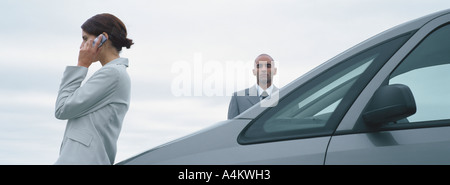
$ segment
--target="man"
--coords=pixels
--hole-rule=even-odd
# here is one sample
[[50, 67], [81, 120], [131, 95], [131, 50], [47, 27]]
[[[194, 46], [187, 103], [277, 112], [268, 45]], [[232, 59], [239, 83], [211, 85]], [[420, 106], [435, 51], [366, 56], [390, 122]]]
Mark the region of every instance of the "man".
[[257, 78], [257, 84], [251, 87], [241, 91], [234, 93], [232, 97], [229, 105], [228, 114], [228, 119], [232, 119], [263, 99], [270, 98], [273, 93], [279, 89], [272, 84], [273, 77], [277, 72], [277, 68], [274, 67], [274, 61], [272, 57], [267, 54], [260, 54], [255, 60], [254, 66], [253, 73]]

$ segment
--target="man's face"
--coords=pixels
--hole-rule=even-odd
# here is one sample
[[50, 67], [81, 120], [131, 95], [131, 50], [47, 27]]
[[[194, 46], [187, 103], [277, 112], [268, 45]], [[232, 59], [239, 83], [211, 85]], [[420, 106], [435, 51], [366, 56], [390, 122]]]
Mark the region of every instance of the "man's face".
[[276, 69], [273, 64], [274, 64], [270, 56], [259, 56], [255, 61], [255, 65], [253, 70], [253, 74], [257, 77], [257, 81], [258, 85], [259, 85], [266, 88], [270, 86], [272, 83], [272, 79], [273, 77], [276, 73]]

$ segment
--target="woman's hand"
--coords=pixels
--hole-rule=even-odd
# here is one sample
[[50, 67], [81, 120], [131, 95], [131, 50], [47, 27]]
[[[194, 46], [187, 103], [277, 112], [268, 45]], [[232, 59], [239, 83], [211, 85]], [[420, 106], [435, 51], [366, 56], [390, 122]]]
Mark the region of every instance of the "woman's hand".
[[[78, 66], [82, 66], [88, 68], [94, 62], [98, 60], [98, 57], [97, 57], [100, 52], [102, 48], [101, 46], [100, 48], [98, 47], [100, 43], [101, 42], [96, 42], [94, 46], [93, 45], [93, 39], [90, 39], [85, 42], [85, 43], [81, 45], [78, 58]], [[100, 37], [103, 37], [101, 34], [98, 38], [99, 41], [103, 38]]]

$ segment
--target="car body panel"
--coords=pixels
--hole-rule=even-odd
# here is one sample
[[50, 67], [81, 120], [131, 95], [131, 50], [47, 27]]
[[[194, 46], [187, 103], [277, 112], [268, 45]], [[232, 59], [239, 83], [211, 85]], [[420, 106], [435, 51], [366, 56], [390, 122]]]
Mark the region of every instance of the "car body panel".
[[241, 145], [237, 140], [243, 129], [254, 120], [259, 118], [269, 108], [258, 103], [233, 119], [221, 122], [200, 131], [152, 149], [117, 164], [450, 164], [449, 156], [450, 152], [450, 126], [442, 127], [419, 128], [400, 130], [377, 131], [362, 133], [352, 132], [360, 117], [362, 112], [375, 92], [400, 62], [433, 30], [446, 23], [450, 22], [450, 9], [428, 15], [408, 22], [387, 30], [364, 41], [334, 57], [280, 89], [278, 96], [280, 101], [295, 90], [348, 58], [395, 37], [413, 31], [415, 32], [383, 66], [368, 83], [344, 115], [333, 135], [325, 136]]
[[149, 164], [165, 164], [169, 165], [176, 164], [284, 164], [288, 165], [293, 164], [324, 164], [325, 151], [331, 137], [323, 137], [300, 140], [283, 141], [264, 144], [248, 145], [238, 145], [236, 139], [243, 127], [249, 123], [249, 120], [236, 120], [234, 121], [225, 121], [196, 133], [185, 137], [143, 153], [118, 164], [142, 165]]
[[344, 164], [359, 164], [364, 165], [368, 164], [393, 165], [415, 164], [419, 165], [424, 164], [450, 164], [450, 132], [450, 127], [433, 127], [435, 128], [413, 129], [367, 133], [345, 135], [333, 136], [328, 149], [325, 165]]
[[450, 14], [446, 13], [430, 21], [418, 30], [397, 52], [385, 65], [370, 82], [349, 110], [336, 131], [336, 135], [332, 137], [327, 153], [326, 164], [450, 164], [450, 134], [449, 136], [450, 127], [446, 126], [442, 127], [435, 127], [432, 125], [428, 128], [417, 128], [401, 130], [372, 132], [373, 133], [351, 133], [362, 111], [375, 92], [392, 72], [415, 47], [434, 30], [445, 24], [450, 23]]

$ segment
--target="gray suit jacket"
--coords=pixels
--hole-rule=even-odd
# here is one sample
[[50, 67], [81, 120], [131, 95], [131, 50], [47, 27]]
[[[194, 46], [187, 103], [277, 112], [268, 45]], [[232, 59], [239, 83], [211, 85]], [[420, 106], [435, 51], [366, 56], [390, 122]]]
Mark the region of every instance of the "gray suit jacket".
[[[252, 86], [252, 87], [233, 93], [233, 95], [230, 101], [228, 112], [228, 119], [231, 119], [235, 117], [248, 109], [259, 102], [260, 101], [260, 97], [258, 96], [257, 89], [256, 85]], [[275, 85], [272, 91], [272, 94], [279, 90], [278, 89]]]
[[115, 159], [116, 151], [116, 143], [122, 126], [122, 122], [129, 106], [130, 98], [130, 80], [126, 69], [128, 66], [128, 59], [124, 58], [118, 58], [108, 63], [93, 74], [91, 78], [87, 80], [85, 84], [81, 86], [82, 81], [87, 75], [88, 69], [84, 67], [72, 66], [67, 66], [62, 79], [55, 107], [55, 117], [63, 120], [68, 119], [63, 139], [60, 150], [60, 155], [55, 164], [113, 164]]

